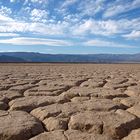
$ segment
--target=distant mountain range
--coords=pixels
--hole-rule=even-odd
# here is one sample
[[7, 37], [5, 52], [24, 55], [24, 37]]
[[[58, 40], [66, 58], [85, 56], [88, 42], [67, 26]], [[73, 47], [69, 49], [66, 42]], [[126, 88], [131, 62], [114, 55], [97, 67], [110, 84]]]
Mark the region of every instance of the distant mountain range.
[[25, 60], [21, 58], [12, 56], [4, 55], [0, 55], [0, 62], [24, 62]]
[[136, 54], [82, 54], [47, 54], [40, 53], [26, 52], [1, 52], [0, 55], [0, 62], [80, 62], [97, 63], [130, 63], [139, 63], [140, 61], [140, 53]]

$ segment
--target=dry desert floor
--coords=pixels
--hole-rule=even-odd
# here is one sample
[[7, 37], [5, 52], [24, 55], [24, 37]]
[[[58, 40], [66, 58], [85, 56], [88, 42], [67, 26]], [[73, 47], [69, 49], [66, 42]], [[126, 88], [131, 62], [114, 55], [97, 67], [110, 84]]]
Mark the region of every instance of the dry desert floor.
[[140, 140], [140, 64], [44, 64], [4, 64], [0, 64], [0, 140]]

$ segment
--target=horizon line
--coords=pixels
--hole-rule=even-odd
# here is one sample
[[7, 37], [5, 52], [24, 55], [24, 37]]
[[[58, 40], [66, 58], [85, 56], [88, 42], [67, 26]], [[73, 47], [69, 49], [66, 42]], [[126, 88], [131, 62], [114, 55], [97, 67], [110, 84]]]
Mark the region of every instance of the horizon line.
[[120, 55], [129, 55], [140, 54], [140, 52], [136, 53], [46, 53], [42, 52], [28, 51], [6, 51], [8, 52], [4, 51], [0, 51], [0, 53], [34, 53], [43, 54], [56, 55], [92, 55], [103, 54], [107, 54]]

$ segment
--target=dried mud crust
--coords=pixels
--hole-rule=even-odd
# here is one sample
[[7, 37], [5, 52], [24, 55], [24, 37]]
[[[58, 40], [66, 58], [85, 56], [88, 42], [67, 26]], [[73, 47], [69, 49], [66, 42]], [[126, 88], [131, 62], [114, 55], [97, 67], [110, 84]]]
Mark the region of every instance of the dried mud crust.
[[58, 64], [47, 64], [0, 64], [0, 140], [133, 140], [140, 140], [140, 65], [132, 64]]

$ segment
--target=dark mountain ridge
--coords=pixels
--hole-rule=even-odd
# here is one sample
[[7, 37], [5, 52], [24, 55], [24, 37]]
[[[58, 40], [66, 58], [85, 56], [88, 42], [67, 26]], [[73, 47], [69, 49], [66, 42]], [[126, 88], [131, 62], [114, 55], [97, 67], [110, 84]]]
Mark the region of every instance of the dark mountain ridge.
[[27, 61], [23, 59], [18, 57], [10, 56], [4, 55], [0, 55], [0, 62], [25, 62]]
[[1, 52], [0, 55], [0, 62], [79, 62], [96, 63], [119, 63], [130, 62], [135, 63], [140, 62], [140, 53], [136, 54], [45, 54], [41, 53], [27, 52]]

